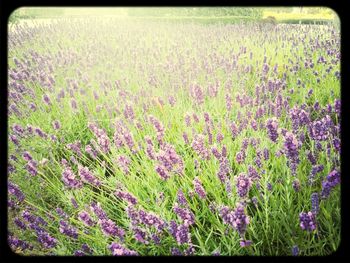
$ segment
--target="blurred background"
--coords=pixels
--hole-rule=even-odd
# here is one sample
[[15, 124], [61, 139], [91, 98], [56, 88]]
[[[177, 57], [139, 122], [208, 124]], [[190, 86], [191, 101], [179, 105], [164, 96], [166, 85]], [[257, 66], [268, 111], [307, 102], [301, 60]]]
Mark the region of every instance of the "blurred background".
[[268, 7], [264, 8], [256, 7], [159, 7], [155, 8], [139, 7], [119, 7], [101, 8], [99, 7], [79, 8], [27, 7], [23, 7], [14, 11], [9, 18], [9, 24], [13, 24], [25, 19], [40, 19], [67, 18], [78, 18], [83, 16], [110, 17], [125, 19], [143, 19], [165, 21], [204, 23], [236, 23], [256, 21], [263, 21], [273, 23], [310, 24], [340, 23], [338, 17], [332, 9], [324, 7]]

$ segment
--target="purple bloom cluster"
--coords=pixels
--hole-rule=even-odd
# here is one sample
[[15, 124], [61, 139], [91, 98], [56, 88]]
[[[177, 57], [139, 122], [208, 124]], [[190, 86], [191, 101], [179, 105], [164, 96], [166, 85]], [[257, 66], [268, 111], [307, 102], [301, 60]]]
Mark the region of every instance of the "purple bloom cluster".
[[205, 199], [206, 197], [206, 193], [199, 178], [200, 177], [195, 177], [193, 181], [194, 187], [195, 192], [196, 192], [201, 199]]
[[49, 249], [55, 247], [57, 244], [57, 240], [48, 233], [44, 231], [40, 231], [36, 234], [38, 234], [37, 240], [44, 248], [48, 248]]
[[82, 182], [77, 179], [76, 180], [76, 176], [73, 172], [71, 168], [67, 165], [64, 170], [62, 174], [62, 180], [66, 186], [66, 187], [75, 189], [77, 188], [81, 188], [82, 186]]
[[255, 166], [249, 165], [248, 168], [248, 175], [251, 180], [252, 181], [256, 181], [260, 179], [260, 176], [257, 171], [254, 167]]
[[316, 229], [316, 218], [314, 213], [310, 212], [306, 213], [307, 212], [303, 212], [299, 214], [300, 226], [303, 229], [301, 230], [312, 231]]
[[110, 140], [105, 130], [103, 129], [98, 128], [97, 125], [90, 123], [89, 122], [88, 128], [93, 132], [97, 139], [97, 142], [100, 148], [104, 153], [108, 153], [110, 149]]
[[325, 117], [320, 120], [315, 121], [310, 124], [309, 129], [310, 135], [313, 140], [319, 141], [323, 141], [327, 140], [331, 132], [332, 127], [334, 126], [332, 121], [328, 114]]
[[120, 244], [115, 242], [112, 243], [112, 244], [107, 247], [111, 250], [113, 256], [136, 256], [139, 254], [136, 251], [130, 250], [126, 248]]
[[186, 244], [190, 244], [191, 242], [191, 235], [189, 229], [189, 225], [185, 224], [179, 224], [179, 225], [173, 220], [171, 220], [169, 224], [169, 231], [171, 234], [176, 240], [179, 245]]
[[243, 236], [246, 230], [247, 225], [249, 224], [250, 220], [249, 216], [246, 215], [244, 211], [244, 207], [240, 204], [238, 204], [236, 208], [237, 209], [231, 210], [225, 206], [221, 208], [219, 213], [225, 224], [226, 224], [230, 225], [233, 229], [237, 230], [240, 235]]
[[204, 94], [202, 89], [199, 85], [195, 84], [191, 86], [190, 91], [191, 95], [196, 102], [198, 104], [202, 104], [204, 101]]
[[248, 193], [251, 186], [252, 186], [252, 182], [250, 177], [243, 173], [241, 173], [235, 178], [236, 182], [236, 184], [237, 194], [241, 197], [246, 197], [246, 196]]
[[93, 172], [89, 171], [88, 167], [79, 166], [79, 175], [84, 182], [91, 184], [95, 186], [98, 186], [102, 183], [91, 173]]
[[301, 127], [304, 125], [306, 125], [310, 122], [310, 118], [308, 113], [302, 109], [295, 106], [290, 110], [289, 114], [292, 121], [292, 125], [293, 129], [295, 132]]
[[8, 193], [16, 197], [19, 202], [23, 202], [25, 198], [24, 194], [23, 193], [20, 189], [19, 186], [9, 181], [8, 184]]
[[311, 194], [311, 204], [312, 208], [311, 210], [313, 214], [317, 215], [319, 211], [319, 194], [315, 192]]
[[11, 234], [9, 234], [8, 239], [8, 243], [11, 248], [15, 250], [20, 249], [22, 251], [29, 250], [33, 250], [33, 246], [27, 242], [19, 239], [13, 235]]
[[163, 141], [162, 142], [165, 133], [165, 129], [162, 123], [157, 119], [154, 116], [150, 115], [149, 118], [150, 121], [154, 127], [156, 131], [158, 143], [159, 142], [161, 145]]
[[246, 155], [245, 151], [239, 151], [236, 155], [236, 156], [235, 158], [237, 163], [240, 164], [241, 164], [245, 161]]
[[294, 256], [298, 256], [299, 254], [299, 249], [297, 245], [294, 245], [292, 248], [292, 255]]
[[121, 239], [124, 237], [125, 233], [125, 231], [121, 228], [116, 225], [111, 219], [99, 219], [98, 223], [100, 226], [103, 233], [107, 236], [111, 236], [115, 237], [117, 236]]
[[340, 183], [340, 174], [337, 170], [333, 170], [328, 174], [326, 178], [322, 183], [322, 188], [321, 195], [322, 199], [326, 199], [330, 194], [331, 190], [335, 187]]
[[85, 149], [86, 153], [87, 153], [92, 157], [90, 158], [96, 159], [98, 154], [98, 150], [97, 152], [91, 145], [86, 145]]
[[66, 221], [62, 220], [60, 220], [59, 225], [60, 225], [59, 229], [60, 233], [64, 234], [75, 239], [79, 238], [78, 237], [78, 234], [77, 229], [72, 226], [69, 225]]
[[201, 134], [196, 134], [194, 137], [192, 144], [192, 147], [195, 152], [204, 160], [209, 160], [210, 158], [210, 151], [206, 148], [204, 140], [205, 137]]
[[108, 219], [107, 215], [103, 209], [101, 207], [99, 203], [93, 202], [92, 202], [90, 206], [90, 208], [94, 213], [100, 220], [104, 219]]
[[129, 168], [131, 161], [127, 156], [121, 155], [117, 158], [117, 162], [119, 166], [122, 170], [124, 173], [125, 174], [129, 174]]
[[188, 204], [183, 192], [182, 192], [181, 188], [179, 191], [178, 189], [177, 196], [177, 200], [179, 204], [183, 206], [187, 206]]
[[313, 165], [308, 180], [310, 185], [314, 185], [312, 184], [314, 183], [316, 174], [322, 172], [324, 170], [324, 166], [322, 164], [320, 165]]
[[165, 222], [153, 213], [148, 213], [143, 210], [140, 210], [139, 213], [139, 218], [141, 222], [145, 225], [149, 227], [155, 227], [158, 231], [162, 231], [164, 228], [166, 224]]
[[37, 162], [35, 160], [31, 160], [26, 164], [26, 168], [29, 173], [33, 176], [36, 176], [38, 172], [37, 169]]
[[128, 192], [118, 191], [117, 192], [116, 190], [115, 195], [118, 197], [126, 201], [130, 204], [134, 205], [137, 204], [137, 199], [132, 195]]
[[[157, 166], [162, 168], [160, 169], [158, 168], [159, 171], [162, 172], [162, 170], [165, 170], [166, 177], [169, 173], [173, 172], [179, 174], [183, 173], [184, 166], [182, 158], [177, 154], [174, 148], [175, 147], [170, 144], [166, 143], [162, 145], [160, 150], [159, 151], [156, 156], [156, 160], [159, 162], [159, 166]], [[162, 178], [163, 173], [159, 173], [159, 174]]]
[[272, 140], [270, 141], [276, 142], [278, 137], [278, 122], [276, 118], [271, 118], [266, 121], [266, 126], [269, 138]]
[[294, 172], [295, 174], [296, 166], [299, 162], [299, 149], [301, 145], [297, 138], [294, 134], [290, 132], [286, 132], [284, 144], [285, 151], [286, 155], [288, 158], [289, 159], [293, 174]]
[[192, 211], [188, 208], [185, 208], [179, 207], [176, 203], [173, 209], [174, 213], [178, 215], [179, 219], [180, 217], [183, 221], [185, 225], [193, 225], [195, 222], [195, 217]]
[[84, 211], [80, 211], [82, 212], [79, 212], [78, 217], [80, 220], [81, 221], [87, 226], [94, 226], [96, 224], [90, 216], [88, 212]]
[[81, 147], [81, 143], [80, 141], [76, 141], [76, 142], [68, 144], [65, 146], [70, 150], [71, 150], [77, 154], [78, 156], [82, 156]]

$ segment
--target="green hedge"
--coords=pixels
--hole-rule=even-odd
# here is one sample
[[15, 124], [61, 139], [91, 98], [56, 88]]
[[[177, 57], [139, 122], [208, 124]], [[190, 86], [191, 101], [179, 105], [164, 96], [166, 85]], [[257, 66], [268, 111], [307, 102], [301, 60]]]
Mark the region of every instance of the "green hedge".
[[136, 20], [140, 19], [149, 21], [158, 22], [180, 23], [190, 23], [209, 24], [229, 24], [246, 23], [253, 22], [257, 20], [251, 17], [241, 16], [237, 16], [235, 17], [140, 17], [130, 18], [128, 19]]
[[332, 20], [326, 19], [284, 19], [282, 20], [278, 20], [278, 23], [293, 24], [316, 24], [318, 25], [323, 24], [327, 24], [332, 23]]

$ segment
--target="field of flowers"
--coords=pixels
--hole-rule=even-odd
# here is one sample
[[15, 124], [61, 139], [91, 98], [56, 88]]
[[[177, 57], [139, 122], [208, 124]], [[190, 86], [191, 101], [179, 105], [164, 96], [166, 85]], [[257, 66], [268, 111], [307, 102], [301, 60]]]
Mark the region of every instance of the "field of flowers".
[[337, 250], [340, 239], [340, 31], [334, 26], [296, 25], [259, 26], [255, 24], [215, 25], [160, 23], [93, 18], [87, 19], [63, 19], [33, 26], [17, 25], [9, 33], [8, 54], [8, 243], [16, 253], [29, 255], [327, 255]]

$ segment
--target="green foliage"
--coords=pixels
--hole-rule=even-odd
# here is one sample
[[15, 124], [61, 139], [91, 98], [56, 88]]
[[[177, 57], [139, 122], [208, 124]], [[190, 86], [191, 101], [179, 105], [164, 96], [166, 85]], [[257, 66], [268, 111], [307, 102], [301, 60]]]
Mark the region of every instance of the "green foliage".
[[218, 8], [214, 7], [200, 7], [196, 8], [128, 8], [128, 16], [138, 16], [145, 17], [143, 16], [165, 17], [163, 16], [178, 17], [190, 16], [197, 17], [210, 17], [217, 16], [221, 17], [228, 16], [236, 16], [240, 17], [241, 16], [254, 18], [258, 18], [262, 16], [262, 8], [244, 8], [238, 7], [240, 8], [231, 7], [233, 8], [223, 7]]

